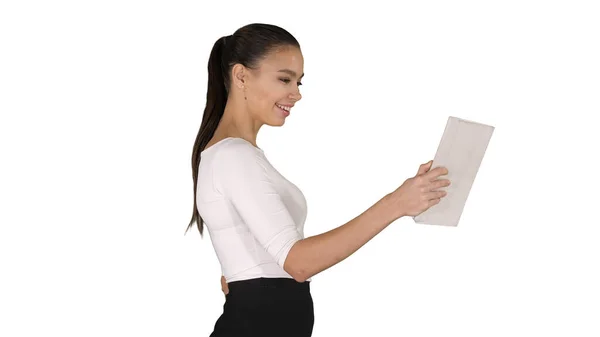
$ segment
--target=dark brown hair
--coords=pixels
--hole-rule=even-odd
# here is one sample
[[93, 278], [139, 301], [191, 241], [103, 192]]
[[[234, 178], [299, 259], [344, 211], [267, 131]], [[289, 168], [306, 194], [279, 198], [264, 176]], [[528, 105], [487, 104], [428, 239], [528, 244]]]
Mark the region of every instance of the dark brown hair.
[[196, 221], [199, 231], [203, 237], [203, 220], [198, 211], [196, 201], [198, 174], [198, 170], [201, 158], [200, 154], [212, 138], [223, 115], [228, 96], [231, 83], [230, 75], [232, 67], [236, 64], [241, 64], [248, 68], [253, 69], [257, 68], [260, 60], [272, 51], [280, 47], [293, 46], [300, 48], [298, 41], [286, 30], [277, 26], [269, 24], [254, 23], [239, 28], [233, 35], [221, 37], [215, 42], [211, 51], [208, 63], [208, 84], [206, 102], [201, 124], [193, 148], [191, 161], [192, 167], [194, 199], [193, 204], [193, 215], [185, 233], [191, 228]]

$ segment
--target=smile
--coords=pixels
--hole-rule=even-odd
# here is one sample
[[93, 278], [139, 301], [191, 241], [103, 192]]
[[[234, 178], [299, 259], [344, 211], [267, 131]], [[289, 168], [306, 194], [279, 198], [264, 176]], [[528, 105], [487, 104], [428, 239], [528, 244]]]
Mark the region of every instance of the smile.
[[278, 104], [275, 105], [280, 108], [289, 112], [291, 108], [292, 107], [287, 106], [283, 106]]

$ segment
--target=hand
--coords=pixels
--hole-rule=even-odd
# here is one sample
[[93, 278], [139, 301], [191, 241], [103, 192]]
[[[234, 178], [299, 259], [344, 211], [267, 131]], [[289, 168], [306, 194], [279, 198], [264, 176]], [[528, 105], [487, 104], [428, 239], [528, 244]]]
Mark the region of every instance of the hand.
[[227, 295], [229, 293], [229, 289], [225, 278], [224, 276], [221, 276], [221, 287], [224, 294]]
[[448, 170], [444, 167], [437, 167], [430, 171], [432, 160], [419, 167], [417, 174], [413, 177], [408, 179], [398, 188], [389, 195], [398, 218], [404, 216], [416, 216], [438, 203], [448, 193], [436, 189], [449, 186], [451, 182], [447, 179], [437, 179], [439, 176], [448, 174]]

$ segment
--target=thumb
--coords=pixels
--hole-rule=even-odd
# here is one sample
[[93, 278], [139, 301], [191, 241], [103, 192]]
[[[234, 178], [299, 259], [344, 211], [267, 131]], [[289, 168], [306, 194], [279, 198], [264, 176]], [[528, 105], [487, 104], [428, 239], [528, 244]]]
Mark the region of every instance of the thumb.
[[433, 161], [431, 160], [426, 163], [425, 163], [420, 166], [416, 176], [418, 176], [425, 173], [429, 170], [431, 166]]

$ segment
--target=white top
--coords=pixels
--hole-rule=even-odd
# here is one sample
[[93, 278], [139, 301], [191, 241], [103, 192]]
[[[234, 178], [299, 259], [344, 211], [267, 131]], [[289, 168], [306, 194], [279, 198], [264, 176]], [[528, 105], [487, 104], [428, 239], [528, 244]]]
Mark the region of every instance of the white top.
[[304, 238], [304, 225], [307, 214], [307, 205], [305, 197], [300, 189], [281, 175], [268, 161], [263, 151], [242, 138], [228, 137], [218, 142], [201, 152], [201, 159], [199, 167], [196, 204], [210, 237], [224, 276], [227, 282], [263, 277], [270, 278], [279, 277], [294, 278], [282, 269], [287, 256], [293, 244]]

